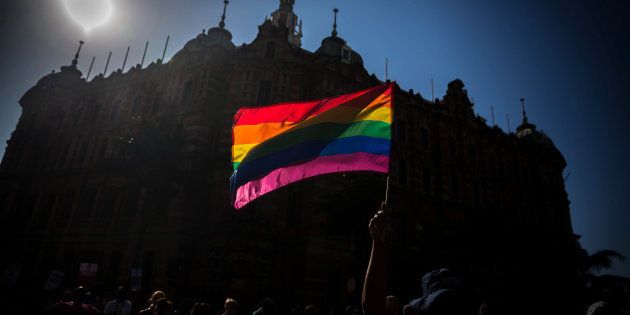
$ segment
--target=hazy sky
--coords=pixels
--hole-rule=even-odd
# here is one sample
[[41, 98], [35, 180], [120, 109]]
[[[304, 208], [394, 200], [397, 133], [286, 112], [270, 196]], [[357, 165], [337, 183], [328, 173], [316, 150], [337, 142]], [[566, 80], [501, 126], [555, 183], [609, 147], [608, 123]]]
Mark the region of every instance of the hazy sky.
[[[529, 119], [551, 137], [568, 162], [565, 175], [569, 174], [566, 186], [569, 194], [574, 231], [582, 236], [581, 243], [590, 251], [607, 248], [621, 251], [629, 260], [614, 266], [610, 272], [630, 276], [630, 142], [628, 138], [630, 129], [630, 9], [625, 1], [561, 1], [363, 0], [296, 0], [295, 12], [303, 19], [304, 29], [303, 47], [314, 52], [331, 30], [332, 8], [340, 8], [338, 33], [363, 57], [367, 70], [383, 78], [385, 57], [390, 58], [390, 75], [404, 89], [412, 88], [430, 99], [430, 80], [434, 77], [436, 96], [442, 97], [449, 81], [461, 77], [475, 103], [475, 111], [490, 120], [490, 106], [494, 106], [498, 124], [507, 130], [505, 115], [509, 112], [513, 129], [520, 121], [519, 97], [525, 97]], [[114, 0], [111, 19], [87, 33], [67, 13], [63, 0], [17, 0], [0, 2], [0, 140], [8, 139], [20, 115], [19, 98], [42, 76], [72, 60], [79, 38], [86, 42], [79, 61], [79, 69], [86, 74], [92, 56], [97, 56], [92, 75], [102, 72], [108, 52], [113, 51], [110, 71], [121, 67], [126, 46], [132, 46], [127, 67], [139, 63], [145, 41], [150, 41], [147, 60], [152, 61], [160, 56], [166, 36], [171, 35], [167, 59], [201, 31], [217, 24], [223, 7], [221, 0]], [[258, 25], [279, 5], [277, 0], [233, 0], [229, 7], [226, 22], [237, 46], [255, 39]]]

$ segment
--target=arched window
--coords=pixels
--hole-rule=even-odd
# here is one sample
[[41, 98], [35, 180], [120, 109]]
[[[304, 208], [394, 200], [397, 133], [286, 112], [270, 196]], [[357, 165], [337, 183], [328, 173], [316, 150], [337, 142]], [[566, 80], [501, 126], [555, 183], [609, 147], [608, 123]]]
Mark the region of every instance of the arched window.
[[274, 59], [275, 55], [275, 42], [269, 42], [267, 45], [266, 49], [265, 58], [268, 59]]
[[192, 95], [193, 85], [193, 81], [190, 80], [185, 83], [183, 91], [181, 100], [182, 104], [185, 103], [190, 100], [190, 99]]
[[132, 106], [131, 113], [131, 117], [134, 117], [140, 114], [141, 112], [141, 104], [142, 100], [140, 96], [136, 96], [133, 101]]

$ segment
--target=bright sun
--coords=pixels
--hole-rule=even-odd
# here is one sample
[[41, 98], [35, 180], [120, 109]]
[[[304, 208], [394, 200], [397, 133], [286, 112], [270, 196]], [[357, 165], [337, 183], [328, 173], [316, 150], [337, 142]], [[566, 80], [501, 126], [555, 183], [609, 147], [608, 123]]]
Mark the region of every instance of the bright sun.
[[112, 14], [113, 7], [111, 0], [62, 0], [67, 12], [72, 19], [83, 27], [86, 32], [97, 26], [104, 24], [109, 20]]

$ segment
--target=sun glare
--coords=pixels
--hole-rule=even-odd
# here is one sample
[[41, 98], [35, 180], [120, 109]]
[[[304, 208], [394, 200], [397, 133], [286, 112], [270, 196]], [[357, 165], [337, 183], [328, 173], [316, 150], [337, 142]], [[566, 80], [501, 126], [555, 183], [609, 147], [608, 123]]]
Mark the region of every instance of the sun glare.
[[62, 0], [66, 10], [71, 19], [83, 27], [83, 29], [87, 32], [96, 27], [104, 24], [110, 20], [113, 12], [113, 5], [111, 0]]

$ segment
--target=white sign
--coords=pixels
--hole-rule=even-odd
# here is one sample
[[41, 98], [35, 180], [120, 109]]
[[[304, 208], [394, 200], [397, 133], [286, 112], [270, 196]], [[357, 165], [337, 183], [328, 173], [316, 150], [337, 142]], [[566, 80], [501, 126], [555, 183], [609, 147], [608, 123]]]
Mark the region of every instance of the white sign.
[[132, 268], [130, 272], [130, 288], [133, 290], [141, 290], [142, 286], [143, 269], [141, 268]]
[[1, 278], [0, 279], [0, 286], [5, 287], [12, 287], [16, 284], [17, 280], [18, 279], [21, 272], [22, 267], [17, 265], [6, 265]]
[[49, 291], [54, 290], [60, 287], [64, 277], [64, 273], [60, 271], [56, 270], [51, 270], [49, 274], [49, 276], [43, 288], [45, 290]]

